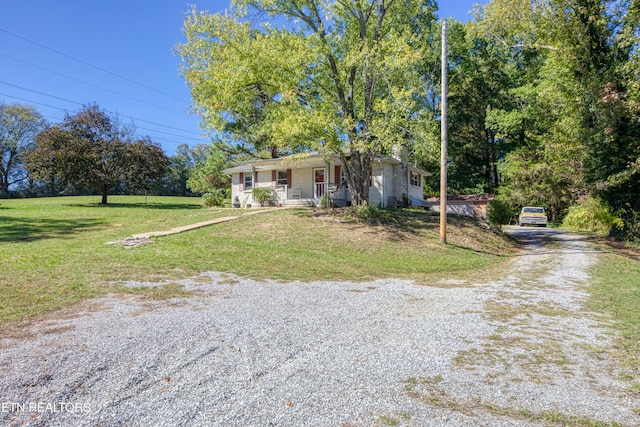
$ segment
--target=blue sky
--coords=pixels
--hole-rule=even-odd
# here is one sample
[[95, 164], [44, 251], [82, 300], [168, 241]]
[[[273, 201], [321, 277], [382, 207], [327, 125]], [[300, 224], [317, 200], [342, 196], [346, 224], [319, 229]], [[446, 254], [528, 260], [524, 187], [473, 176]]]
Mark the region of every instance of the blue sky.
[[[196, 4], [198, 9], [216, 12], [228, 8], [229, 0], [192, 1], [172, 0], [21, 0], [17, 1], [3, 1], [0, 7], [0, 101], [33, 105], [52, 123], [61, 121], [65, 112], [75, 113], [85, 104], [96, 102], [102, 109], [119, 116], [122, 121], [136, 125], [138, 134], [147, 135], [160, 144], [168, 154], [173, 154], [180, 143], [195, 145], [199, 143], [207, 143], [197, 117], [189, 113], [190, 93], [178, 71], [180, 59], [173, 54], [172, 47], [185, 40], [181, 31], [185, 14], [190, 8], [189, 4]], [[439, 13], [439, 17], [453, 17], [461, 21], [470, 20], [469, 12], [476, 2], [472, 0], [442, 0]]]

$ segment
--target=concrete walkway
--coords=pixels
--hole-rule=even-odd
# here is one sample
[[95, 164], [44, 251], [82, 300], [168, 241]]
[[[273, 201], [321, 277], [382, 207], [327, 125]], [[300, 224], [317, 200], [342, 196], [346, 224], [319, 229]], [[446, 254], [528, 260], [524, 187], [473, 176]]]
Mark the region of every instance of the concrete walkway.
[[262, 209], [249, 211], [240, 215], [222, 217], [210, 220], [178, 227], [163, 231], [153, 231], [144, 233], [136, 234], [126, 238], [121, 239], [117, 241], [107, 242], [107, 244], [117, 244], [128, 248], [138, 246], [147, 242], [154, 237], [162, 237], [177, 234], [196, 229], [215, 224], [231, 221], [241, 217], [266, 213], [289, 208], [268, 208], [266, 209]]

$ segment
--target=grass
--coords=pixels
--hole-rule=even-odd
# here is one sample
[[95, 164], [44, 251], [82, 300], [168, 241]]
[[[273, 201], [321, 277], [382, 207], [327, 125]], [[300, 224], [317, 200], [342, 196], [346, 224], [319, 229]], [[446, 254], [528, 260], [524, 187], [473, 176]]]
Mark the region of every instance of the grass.
[[[82, 299], [125, 290], [119, 283], [128, 280], [172, 280], [192, 276], [205, 271], [227, 272], [258, 279], [275, 279], [285, 281], [343, 280], [362, 281], [388, 277], [409, 278], [427, 285], [439, 279], [469, 279], [485, 272], [495, 272], [515, 249], [513, 242], [482, 227], [473, 220], [453, 217], [449, 221], [447, 246], [439, 244], [438, 217], [426, 212], [396, 211], [391, 222], [375, 225], [319, 220], [322, 211], [296, 210], [276, 210], [272, 213], [242, 217], [234, 221], [155, 239], [153, 243], [129, 249], [106, 243], [148, 231], [160, 231], [224, 216], [238, 215], [244, 211], [223, 209], [203, 209], [198, 198], [150, 197], [147, 204], [142, 196], [111, 196], [109, 205], [101, 206], [97, 197], [68, 197], [37, 199], [3, 200], [0, 206], [0, 303], [0, 323], [22, 319], [72, 304]], [[183, 294], [178, 288], [167, 286], [168, 297]], [[162, 298], [158, 290], [147, 291], [152, 297]], [[130, 290], [139, 293], [146, 290]]]
[[485, 401], [482, 397], [468, 398], [460, 398], [450, 395], [438, 384], [442, 381], [442, 377], [426, 378], [419, 378], [411, 377], [404, 381], [406, 394], [411, 398], [431, 406], [444, 409], [474, 417], [480, 414], [487, 414], [498, 417], [506, 417], [513, 421], [520, 420], [526, 423], [540, 423], [546, 426], [570, 427], [623, 427], [615, 422], [602, 422], [589, 417], [576, 416], [556, 411], [537, 411], [513, 407], [496, 405]]
[[631, 258], [607, 250], [599, 256], [599, 262], [591, 270], [592, 282], [590, 293], [589, 307], [595, 311], [607, 313], [612, 318], [612, 325], [618, 332], [615, 351], [620, 357], [624, 370], [621, 377], [633, 382], [631, 388], [640, 392], [640, 262]]

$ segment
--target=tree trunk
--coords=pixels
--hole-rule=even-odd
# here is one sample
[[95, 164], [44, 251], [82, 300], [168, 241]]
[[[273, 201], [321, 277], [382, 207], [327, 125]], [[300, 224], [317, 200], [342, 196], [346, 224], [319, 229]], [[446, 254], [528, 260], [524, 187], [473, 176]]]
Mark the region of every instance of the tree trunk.
[[371, 175], [371, 165], [372, 167], [371, 156], [367, 153], [353, 152], [348, 160], [344, 157], [342, 158], [347, 177], [347, 182], [348, 188], [352, 196], [352, 204], [355, 206], [360, 206], [368, 203], [369, 197], [369, 182]]
[[102, 199], [101, 204], [103, 205], [107, 205], [108, 190], [102, 190]]

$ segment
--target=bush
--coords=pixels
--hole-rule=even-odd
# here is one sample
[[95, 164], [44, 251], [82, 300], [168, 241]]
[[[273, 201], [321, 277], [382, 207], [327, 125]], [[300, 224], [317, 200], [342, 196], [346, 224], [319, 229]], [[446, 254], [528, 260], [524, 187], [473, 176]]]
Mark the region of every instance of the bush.
[[387, 210], [368, 205], [366, 203], [359, 206], [356, 206], [345, 208], [345, 217], [353, 219], [359, 222], [379, 223], [388, 222], [393, 222], [393, 216]]
[[204, 206], [209, 208], [214, 207], [220, 207], [224, 206], [225, 192], [223, 189], [215, 189], [210, 192], [203, 194], [202, 198]]
[[252, 195], [254, 200], [258, 202], [263, 206], [270, 205], [273, 203], [273, 198], [272, 189], [269, 187], [254, 187], [252, 190]]
[[514, 215], [514, 211], [510, 205], [499, 199], [493, 199], [489, 204], [487, 210], [487, 219], [490, 224], [500, 230], [503, 224], [508, 224], [510, 220]]
[[595, 232], [599, 234], [607, 235], [611, 233], [612, 229], [623, 229], [623, 223], [622, 219], [614, 215], [612, 209], [600, 200], [589, 197], [577, 205], [571, 206], [561, 225], [565, 228], [574, 230]]

